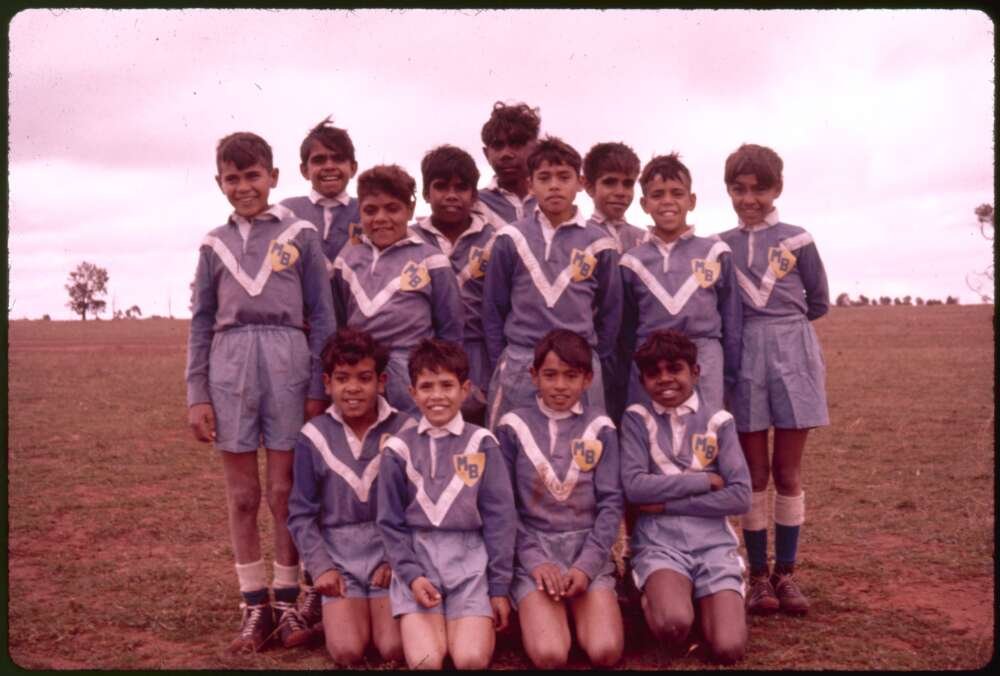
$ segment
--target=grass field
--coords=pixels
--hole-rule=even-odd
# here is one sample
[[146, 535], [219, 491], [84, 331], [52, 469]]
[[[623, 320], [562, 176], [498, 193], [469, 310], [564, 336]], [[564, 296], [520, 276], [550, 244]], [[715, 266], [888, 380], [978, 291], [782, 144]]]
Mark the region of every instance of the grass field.
[[[27, 669], [327, 669], [332, 665], [322, 649], [271, 650], [255, 656], [228, 656], [223, 651], [238, 627], [238, 594], [229, 542], [220, 463], [209, 447], [195, 443], [187, 430], [183, 378], [187, 322], [178, 320], [85, 322], [9, 322], [8, 477], [9, 657]], [[832, 426], [812, 433], [803, 469], [808, 511], [801, 544], [800, 582], [814, 603], [807, 618], [753, 618], [747, 658], [738, 666], [749, 669], [974, 669], [991, 660], [994, 646], [994, 342], [992, 306], [836, 308], [816, 325], [826, 355]], [[629, 631], [624, 669], [703, 669], [697, 650], [682, 658], [661, 654], [637, 626]], [[495, 660], [495, 668], [528, 668], [515, 637], [502, 637]], [[260, 525], [270, 531], [263, 510]]]

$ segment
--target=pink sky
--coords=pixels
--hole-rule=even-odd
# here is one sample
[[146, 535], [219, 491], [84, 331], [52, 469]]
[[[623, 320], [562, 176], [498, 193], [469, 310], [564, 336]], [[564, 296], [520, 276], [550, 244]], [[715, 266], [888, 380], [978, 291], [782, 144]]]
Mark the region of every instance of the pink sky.
[[[297, 146], [308, 129], [329, 114], [352, 134], [361, 168], [384, 162], [398, 162], [418, 178], [422, 153], [447, 141], [475, 155], [486, 182], [491, 173], [481, 153], [479, 131], [495, 100], [524, 101], [541, 109], [543, 132], [561, 136], [583, 153], [595, 142], [615, 140], [630, 144], [642, 160], [676, 149], [691, 169], [699, 204], [691, 219], [701, 234], [720, 232], [736, 224], [721, 178], [725, 156], [745, 141], [774, 147], [785, 160], [785, 191], [777, 203], [783, 219], [812, 231], [827, 269], [832, 293], [935, 297], [977, 302], [964, 277], [992, 262], [992, 246], [980, 236], [973, 209], [993, 199], [993, 24], [984, 12], [929, 10], [801, 11], [684, 10], [634, 11], [533, 10], [461, 11], [68, 10], [24, 10], [10, 21], [9, 138], [9, 318], [71, 318], [63, 285], [74, 264], [85, 259], [109, 269], [111, 300], [120, 308], [138, 305], [148, 314], [187, 316], [188, 290], [201, 237], [230, 213], [213, 180], [214, 143], [232, 130], [255, 130], [271, 142], [281, 174], [274, 201], [308, 191], [298, 172]], [[649, 223], [636, 202], [627, 215], [637, 225]], [[591, 202], [582, 193], [578, 203], [589, 214]]]

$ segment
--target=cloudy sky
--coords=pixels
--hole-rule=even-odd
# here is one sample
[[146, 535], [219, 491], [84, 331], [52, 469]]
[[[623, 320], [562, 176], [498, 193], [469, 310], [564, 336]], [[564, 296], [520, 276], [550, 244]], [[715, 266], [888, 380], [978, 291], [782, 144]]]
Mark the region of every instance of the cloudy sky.
[[[478, 134], [495, 100], [524, 101], [541, 109], [543, 133], [559, 135], [583, 153], [594, 143], [613, 140], [630, 144], [644, 162], [656, 154], [678, 150], [692, 171], [699, 204], [691, 219], [700, 234], [716, 233], [736, 225], [721, 178], [725, 156], [745, 141], [772, 146], [785, 160], [785, 191], [777, 203], [783, 219], [812, 231], [826, 266], [832, 295], [959, 296], [964, 303], [979, 301], [966, 285], [966, 273], [985, 269], [992, 260], [991, 245], [980, 235], [973, 209], [993, 199], [993, 24], [983, 12], [937, 10], [835, 11], [585, 11], [571, 10], [465, 11], [22, 10], [9, 23], [9, 318], [70, 318], [64, 287], [69, 269], [86, 259], [110, 271], [108, 307], [139, 305], [145, 314], [188, 316], [189, 289], [201, 237], [228, 217], [230, 207], [214, 183], [214, 145], [219, 138], [238, 129], [258, 132], [272, 144], [281, 173], [275, 201], [309, 190], [298, 172], [297, 148], [306, 131], [329, 114], [352, 134], [361, 170], [377, 163], [398, 162], [418, 178], [422, 153], [444, 142], [472, 152], [486, 181], [491, 176]], [[627, 215], [636, 225], [649, 223], [637, 200]], [[589, 214], [591, 203], [582, 193], [578, 202]]]

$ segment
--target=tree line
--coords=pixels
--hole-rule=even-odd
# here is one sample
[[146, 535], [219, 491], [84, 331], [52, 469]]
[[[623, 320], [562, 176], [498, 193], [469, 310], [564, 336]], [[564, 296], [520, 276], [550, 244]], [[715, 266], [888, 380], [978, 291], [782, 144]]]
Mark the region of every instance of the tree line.
[[857, 299], [851, 299], [847, 293], [840, 293], [834, 302], [837, 307], [849, 307], [887, 305], [921, 306], [928, 305], [959, 305], [959, 298], [948, 295], [944, 301], [937, 299], [924, 299], [920, 297], [912, 298], [909, 294], [901, 298], [897, 297], [882, 296], [869, 298], [863, 294], [859, 295]]

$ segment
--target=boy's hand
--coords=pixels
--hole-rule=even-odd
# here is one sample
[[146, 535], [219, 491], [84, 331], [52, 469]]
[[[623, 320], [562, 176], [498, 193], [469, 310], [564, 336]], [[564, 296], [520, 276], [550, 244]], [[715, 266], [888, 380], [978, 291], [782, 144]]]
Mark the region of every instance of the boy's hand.
[[714, 491], [722, 489], [725, 485], [723, 478], [719, 475], [713, 472], [709, 472], [708, 474], [710, 482], [710, 491]]
[[510, 604], [508, 598], [504, 596], [497, 596], [495, 597], [490, 597], [490, 602], [493, 612], [495, 628], [496, 633], [504, 630], [508, 627], [511, 610]]
[[345, 597], [347, 590], [345, 582], [339, 572], [335, 569], [331, 569], [321, 574], [314, 582], [314, 588], [320, 593], [325, 596], [336, 597]]
[[663, 513], [665, 510], [664, 504], [654, 503], [651, 504], [644, 504], [638, 505], [638, 510], [645, 513], [658, 514]]
[[548, 593], [554, 601], [559, 601], [563, 593], [563, 582], [561, 570], [554, 563], [546, 562], [537, 566], [531, 571], [531, 575], [534, 579], [538, 590]]
[[213, 442], [216, 438], [214, 409], [210, 403], [199, 403], [192, 405], [189, 409], [189, 423], [196, 440], [203, 442]]
[[564, 594], [568, 599], [586, 591], [590, 583], [590, 578], [582, 571], [575, 567], [571, 567], [568, 572], [564, 577], [564, 581], [565, 589]]
[[306, 398], [305, 403], [304, 416], [306, 421], [307, 421], [318, 415], [322, 414], [328, 406], [328, 404], [325, 400]]
[[376, 568], [371, 577], [371, 584], [380, 588], [388, 588], [391, 581], [391, 568], [387, 562], [383, 562]]
[[440, 594], [431, 582], [424, 576], [420, 576], [411, 583], [411, 590], [418, 603], [425, 608], [432, 608], [440, 604], [441, 600]]

